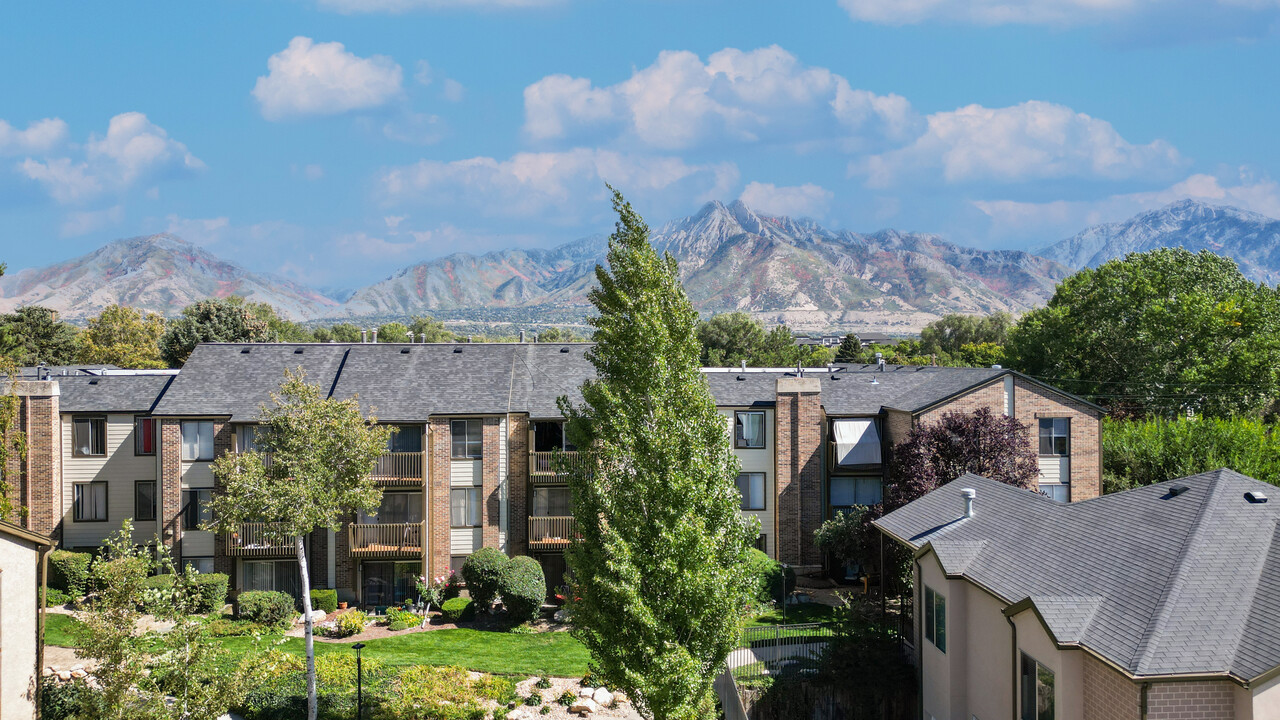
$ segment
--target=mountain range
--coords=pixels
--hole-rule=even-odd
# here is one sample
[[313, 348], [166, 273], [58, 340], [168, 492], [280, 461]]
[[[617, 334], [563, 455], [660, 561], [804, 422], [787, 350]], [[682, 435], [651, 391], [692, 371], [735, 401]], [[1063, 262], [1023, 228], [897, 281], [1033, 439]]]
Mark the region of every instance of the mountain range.
[[[652, 233], [651, 244], [678, 259], [685, 288], [702, 313], [741, 310], [806, 329], [851, 327], [912, 332], [944, 313], [1019, 312], [1047, 301], [1057, 282], [1075, 270], [1135, 251], [1167, 246], [1207, 249], [1235, 258], [1249, 277], [1274, 284], [1280, 277], [1280, 221], [1233, 208], [1184, 201], [1117, 223], [1095, 226], [1033, 254], [1020, 251], [974, 249], [951, 243], [936, 235], [885, 230], [870, 234], [830, 230], [811, 220], [758, 214], [740, 202], [707, 204], [696, 214], [667, 222]], [[541, 312], [585, 311], [596, 265], [604, 262], [608, 240], [599, 235], [547, 249], [509, 249], [478, 255], [458, 253], [405, 267], [384, 280], [349, 293], [327, 289], [322, 292], [274, 275], [252, 272], [171, 234], [118, 240], [78, 258], [0, 278], [0, 311], [31, 303], [52, 307], [73, 321], [91, 317], [111, 303], [125, 304], [171, 316], [196, 299], [237, 295], [275, 305], [283, 315], [297, 320], [401, 317], [427, 313], [441, 317], [484, 310], [521, 311], [533, 319]]]

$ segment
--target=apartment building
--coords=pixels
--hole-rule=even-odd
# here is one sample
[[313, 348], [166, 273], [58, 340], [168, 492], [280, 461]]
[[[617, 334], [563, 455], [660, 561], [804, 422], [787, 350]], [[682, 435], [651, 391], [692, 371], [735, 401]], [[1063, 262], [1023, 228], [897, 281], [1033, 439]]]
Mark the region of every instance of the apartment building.
[[1164, 719], [1245, 720], [1280, 717], [1280, 637], [1276, 622], [1280, 607], [1280, 506], [1267, 498], [1276, 488], [1228, 470], [1221, 470], [1065, 505], [979, 476], [965, 476], [875, 521], [882, 532], [915, 554], [915, 654], [921, 678], [921, 719], [964, 720], [1009, 717], [1025, 720], [1160, 720]]
[[[409, 595], [415, 576], [447, 574], [480, 546], [537, 557], [554, 587], [564, 573], [563, 552], [573, 535], [569, 493], [561, 463], [579, 461], [565, 434], [556, 398], [580, 399], [578, 388], [595, 373], [585, 356], [588, 344], [531, 343], [357, 344], [206, 344], [198, 347], [180, 373], [53, 376], [31, 408], [60, 418], [48, 444], [45, 477], [52, 507], [44, 524], [68, 547], [92, 547], [130, 515], [139, 541], [159, 535], [187, 564], [231, 575], [233, 589], [297, 590], [295, 549], [266, 542], [262, 524], [252, 523], [214, 533], [198, 529], [208, 518], [207, 501], [216, 488], [210, 463], [222, 453], [252, 450], [258, 415], [289, 370], [300, 368], [327, 396], [358, 399], [365, 415], [397, 429], [373, 472], [385, 495], [379, 512], [350, 516], [340, 532], [314, 532], [307, 540], [312, 586], [337, 588], [345, 601], [384, 605]], [[759, 548], [803, 573], [845, 575], [858, 569], [832, 568], [812, 542], [813, 531], [836, 512], [880, 501], [888, 447], [916, 426], [949, 411], [988, 407], [1026, 422], [1042, 452], [1041, 490], [1062, 502], [1094, 497], [1099, 491], [1098, 429], [1102, 409], [1006, 369], [835, 365], [805, 370], [709, 368], [704, 371], [742, 470], [737, 480], [743, 513], [760, 521]]]

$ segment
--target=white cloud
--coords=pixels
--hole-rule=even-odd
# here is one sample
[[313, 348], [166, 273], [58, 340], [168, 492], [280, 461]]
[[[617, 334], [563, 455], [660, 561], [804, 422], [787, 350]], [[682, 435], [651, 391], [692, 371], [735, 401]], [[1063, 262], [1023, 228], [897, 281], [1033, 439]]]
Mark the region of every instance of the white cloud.
[[124, 209], [122, 205], [116, 205], [102, 210], [88, 211], [77, 211], [69, 213], [62, 224], [60, 231], [64, 237], [80, 236], [120, 222], [124, 215]]
[[290, 167], [292, 174], [296, 177], [300, 177], [308, 181], [314, 182], [323, 179], [325, 175], [325, 171], [323, 166], [318, 164], [308, 164], [302, 165], [292, 164]]
[[186, 145], [169, 137], [164, 129], [150, 122], [144, 113], [126, 112], [111, 118], [106, 135], [91, 134], [84, 146], [83, 160], [66, 157], [51, 158], [43, 161], [27, 158], [17, 166], [21, 173], [44, 186], [54, 200], [65, 205], [86, 202], [108, 192], [122, 193], [141, 181], [184, 175], [203, 169], [205, 164], [188, 151]]
[[264, 118], [272, 121], [307, 115], [327, 115], [380, 106], [402, 94], [402, 68], [389, 57], [377, 55], [363, 59], [346, 50], [340, 42], [316, 43], [310, 38], [299, 36], [292, 39], [287, 48], [268, 58], [269, 75], [259, 77], [252, 91]]
[[711, 55], [705, 63], [696, 54], [686, 51], [663, 51], [653, 65], [636, 71], [629, 79], [608, 87], [595, 87], [589, 79], [551, 74], [524, 89], [526, 134], [534, 140], [555, 140], [581, 133], [609, 133], [657, 148], [677, 150], [708, 142], [781, 143], [807, 146], [825, 141], [840, 141], [848, 150], [877, 145], [885, 140], [908, 140], [918, 129], [918, 119], [905, 98], [854, 89], [846, 79], [825, 68], [805, 66], [794, 56], [777, 45], [752, 51], [729, 48]]
[[819, 218], [825, 215], [834, 196], [833, 193], [815, 184], [805, 184], [798, 186], [787, 186], [779, 187], [768, 183], [751, 182], [745, 187], [739, 199], [753, 210], [769, 215]]
[[461, 102], [465, 96], [465, 87], [458, 81], [451, 78], [446, 78], [442, 84], [441, 97], [449, 102]]
[[229, 218], [224, 216], [213, 218], [198, 219], [194, 218], [184, 218], [175, 214], [169, 214], [165, 219], [167, 224], [165, 231], [195, 244], [203, 246], [217, 245], [231, 228]]
[[1008, 235], [1038, 234], [1056, 237], [1054, 233], [1071, 234], [1087, 226], [1122, 220], [1144, 211], [1162, 207], [1178, 200], [1189, 198], [1216, 204], [1229, 205], [1280, 218], [1280, 184], [1268, 178], [1254, 178], [1249, 172], [1241, 170], [1229, 179], [1206, 174], [1195, 174], [1169, 187], [1160, 190], [1112, 195], [1098, 200], [1076, 201], [1024, 202], [1010, 200], [976, 201], [972, 204], [991, 219], [995, 234]]
[[446, 126], [442, 119], [435, 115], [407, 111], [396, 115], [382, 125], [382, 134], [389, 139], [400, 142], [421, 145], [425, 145], [437, 143], [445, 136]]
[[[992, 25], [1016, 24], [1062, 26], [1076, 26], [1131, 21], [1154, 15], [1176, 15], [1189, 4], [1178, 0], [839, 0], [841, 6], [856, 20], [883, 24], [900, 25], [937, 21]], [[1247, 12], [1260, 12], [1280, 7], [1276, 0], [1210, 0], [1196, 4], [1209, 7], [1212, 13]]]
[[409, 166], [394, 167], [383, 172], [379, 182], [381, 196], [387, 204], [417, 203], [478, 209], [486, 213], [516, 217], [547, 215], [556, 222], [571, 223], [577, 220], [585, 207], [606, 199], [604, 183], [610, 182], [632, 198], [657, 202], [679, 198], [682, 205], [692, 199], [699, 202], [721, 197], [737, 182], [738, 172], [734, 164], [691, 165], [678, 158], [624, 154], [600, 149], [579, 148], [563, 152], [519, 153], [504, 161], [484, 156], [450, 162], [424, 160]]
[[1013, 182], [1031, 179], [1076, 178], [1115, 180], [1168, 176], [1186, 163], [1173, 146], [1159, 139], [1141, 146], [1128, 142], [1107, 122], [1056, 104], [1034, 100], [1010, 107], [993, 109], [975, 105], [929, 115], [927, 131], [908, 146], [851, 163], [852, 174], [865, 174], [871, 187], [886, 187], [910, 177], [933, 176], [939, 171], [946, 182], [979, 181]]
[[339, 12], [351, 14], [364, 13], [402, 13], [422, 9], [489, 9], [512, 8], [533, 8], [557, 5], [565, 0], [317, 0], [320, 7]]
[[67, 124], [59, 118], [47, 118], [29, 123], [26, 130], [19, 130], [0, 118], [0, 156], [37, 154], [47, 152], [63, 142], [67, 134]]

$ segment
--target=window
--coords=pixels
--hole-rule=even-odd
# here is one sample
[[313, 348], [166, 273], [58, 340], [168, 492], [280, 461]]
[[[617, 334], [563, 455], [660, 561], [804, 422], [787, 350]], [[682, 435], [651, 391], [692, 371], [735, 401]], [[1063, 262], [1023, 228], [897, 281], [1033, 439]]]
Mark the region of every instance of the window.
[[361, 562], [362, 586], [362, 602], [367, 605], [392, 605], [416, 597], [416, 584], [421, 568], [420, 563], [382, 561], [374, 562]]
[[135, 455], [142, 456], [150, 456], [156, 454], [156, 447], [158, 423], [153, 417], [137, 417], [135, 421]]
[[418, 425], [393, 425], [392, 427], [395, 431], [388, 439], [387, 452], [395, 452], [418, 453], [422, 452], [422, 427]]
[[450, 561], [450, 567], [451, 573], [457, 574], [460, 576], [463, 566], [468, 556], [451, 556]]
[[76, 483], [73, 488], [73, 519], [78, 522], [104, 522], [108, 520], [107, 499], [107, 482], [89, 482], [87, 483]]
[[259, 428], [257, 425], [241, 425], [238, 429], [238, 451], [243, 453], [259, 450], [258, 438]]
[[882, 499], [882, 485], [880, 477], [831, 477], [830, 482], [830, 504], [833, 514], [850, 511], [854, 506], [867, 506], [879, 504]]
[[295, 597], [299, 596], [300, 575], [297, 560], [263, 561], [254, 561], [244, 560], [243, 565], [243, 591], [259, 590], [284, 592]]
[[181, 426], [181, 436], [182, 444], [181, 459], [185, 461], [208, 460], [213, 460], [213, 421], [182, 421]]
[[740, 473], [737, 478], [737, 488], [741, 497], [740, 510], [765, 510], [765, 473]]
[[86, 457], [105, 456], [106, 424], [105, 418], [74, 418], [73, 423], [73, 457]]
[[481, 527], [481, 511], [480, 496], [481, 488], [477, 487], [469, 488], [455, 488], [450, 491], [451, 513], [451, 527]]
[[152, 481], [136, 481], [135, 486], [135, 508], [133, 517], [135, 521], [154, 521], [156, 517], [156, 483]]
[[565, 517], [572, 514], [571, 505], [571, 495], [568, 488], [560, 487], [552, 488], [534, 488], [532, 496], [532, 516], [545, 517]]
[[185, 565], [196, 572], [203, 574], [209, 574], [214, 572], [214, 560], [210, 557], [188, 557], [183, 559]]
[[834, 420], [831, 425], [831, 436], [834, 454], [833, 460], [836, 467], [865, 468], [882, 465], [882, 445], [880, 429], [876, 418], [846, 418]]
[[1062, 483], [1042, 483], [1038, 486], [1040, 491], [1054, 501], [1067, 504], [1070, 500], [1070, 486]]
[[761, 411], [736, 411], [735, 416], [735, 448], [765, 448], [765, 413]]
[[477, 419], [470, 420], [455, 420], [451, 422], [452, 448], [451, 456], [456, 459], [477, 459], [483, 456], [483, 446], [482, 421]]
[[193, 489], [183, 491], [183, 498], [184, 504], [182, 509], [183, 525], [183, 530], [201, 530], [201, 524], [212, 521], [212, 513], [209, 503], [211, 499], [212, 489]]
[[565, 423], [558, 421], [534, 421], [532, 425], [534, 437], [534, 452], [552, 452], [556, 450], [572, 451], [576, 449], [568, 440], [565, 434]]
[[943, 595], [926, 586], [924, 596], [924, 604], [925, 638], [932, 643], [942, 652], [946, 653], [946, 601]]
[[759, 534], [755, 542], [754, 547], [762, 552], [767, 552], [767, 539], [765, 534]]
[[1070, 418], [1040, 418], [1039, 423], [1039, 454], [1043, 456], [1068, 456], [1070, 452]]
[[362, 512], [358, 513], [358, 522], [362, 524], [373, 523], [390, 524], [417, 523], [422, 521], [423, 498], [421, 492], [394, 492], [388, 491], [383, 493], [382, 499], [378, 512], [373, 517]]
[[1024, 653], [1021, 657], [1020, 684], [1021, 688], [1021, 720], [1054, 720], [1055, 714], [1054, 674], [1052, 670], [1039, 663]]

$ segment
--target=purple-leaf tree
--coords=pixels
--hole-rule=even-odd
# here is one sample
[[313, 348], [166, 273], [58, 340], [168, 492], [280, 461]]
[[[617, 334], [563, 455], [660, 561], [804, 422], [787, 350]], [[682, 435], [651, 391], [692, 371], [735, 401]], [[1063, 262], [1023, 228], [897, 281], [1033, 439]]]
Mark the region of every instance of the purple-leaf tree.
[[944, 414], [938, 422], [915, 427], [904, 440], [895, 445], [891, 453], [888, 478], [883, 492], [884, 512], [890, 512], [969, 472], [1020, 488], [1033, 489], [1038, 475], [1037, 455], [1028, 426], [1011, 417], [994, 413], [988, 408], [981, 408], [971, 413], [953, 412]]

